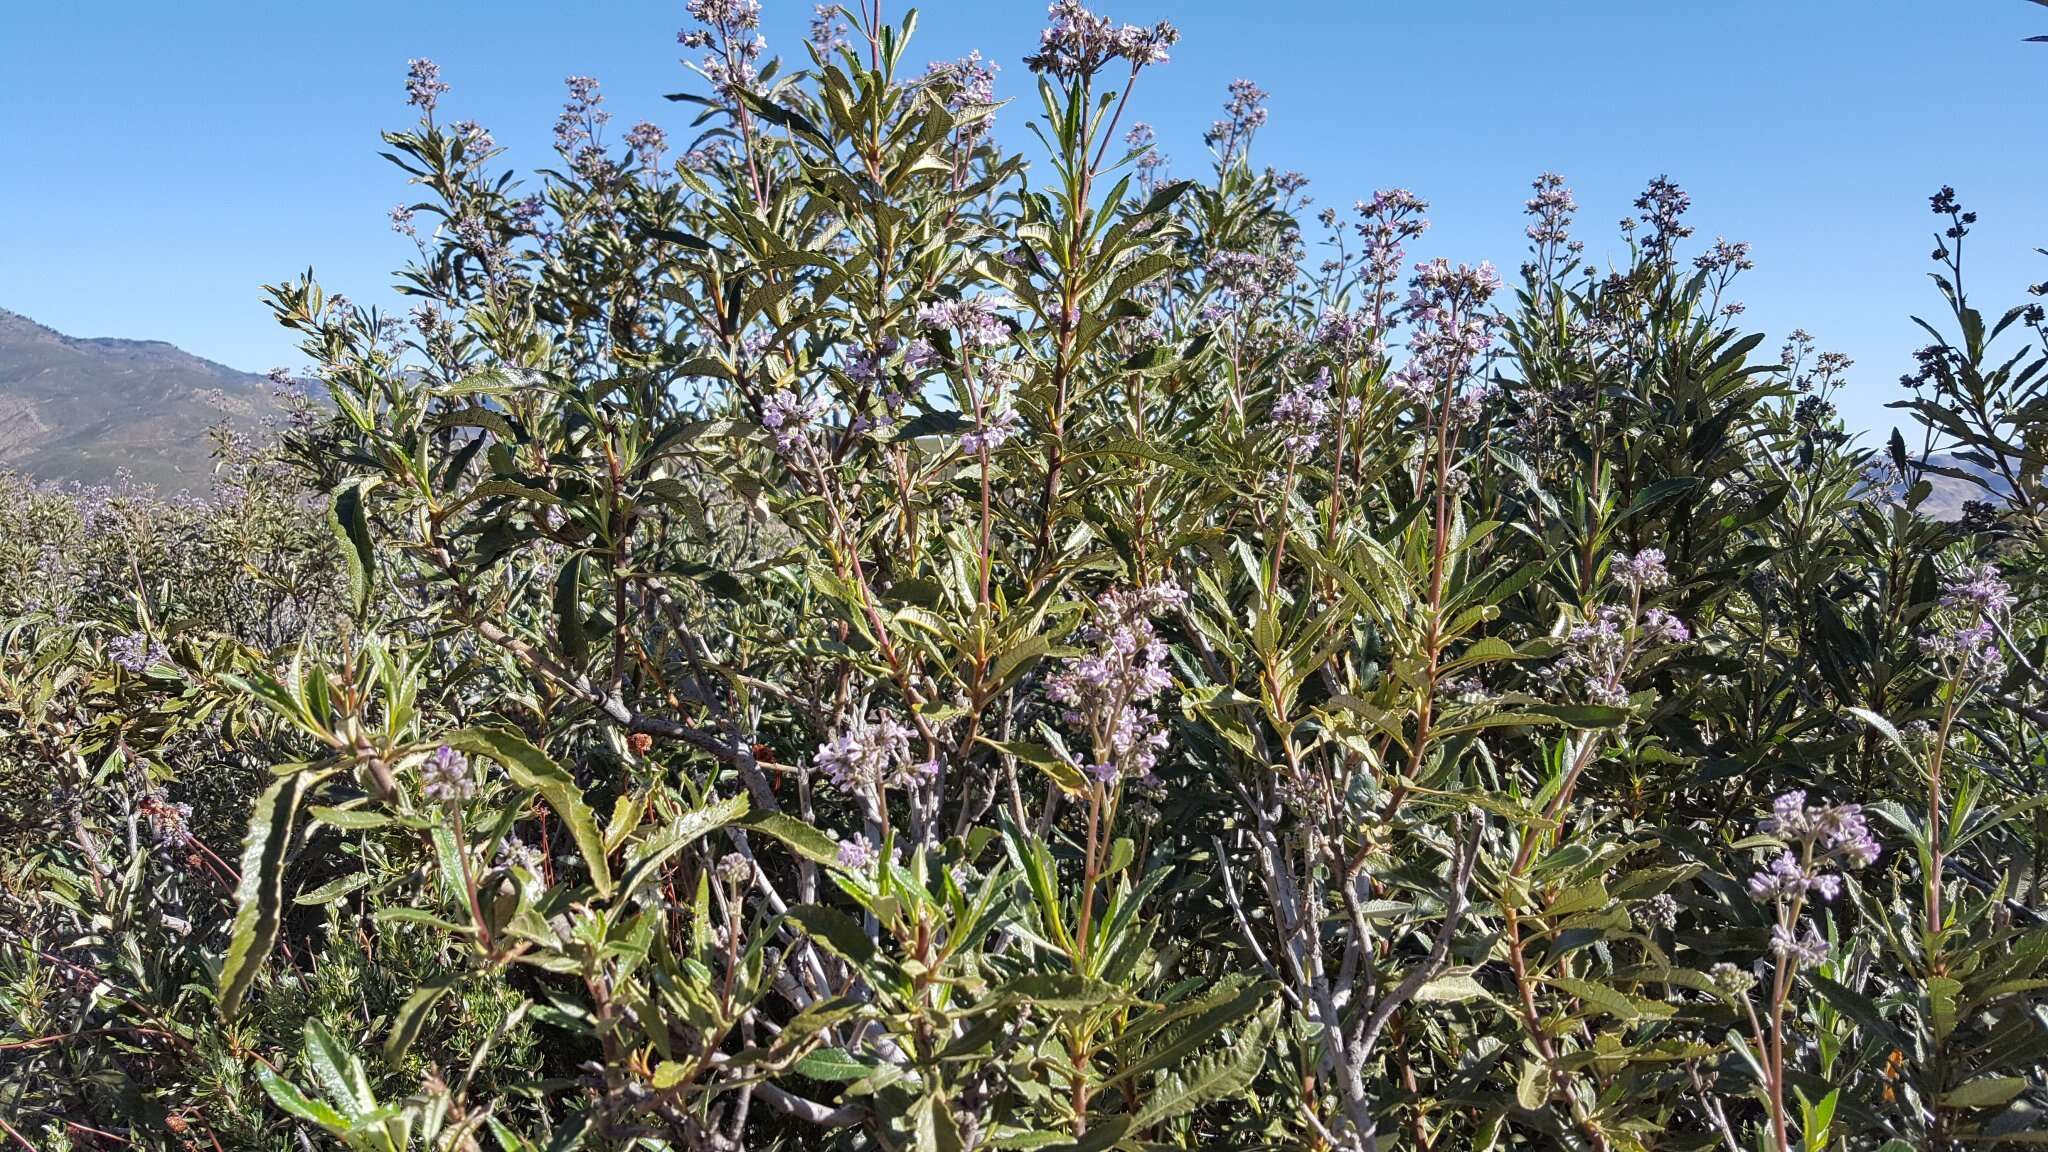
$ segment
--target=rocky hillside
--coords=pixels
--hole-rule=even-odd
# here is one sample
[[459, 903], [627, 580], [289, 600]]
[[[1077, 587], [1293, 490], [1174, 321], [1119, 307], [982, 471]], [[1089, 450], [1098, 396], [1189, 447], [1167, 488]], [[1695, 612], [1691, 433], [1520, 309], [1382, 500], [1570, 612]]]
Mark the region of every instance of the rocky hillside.
[[137, 480], [169, 490], [205, 488], [211, 476], [209, 429], [224, 420], [244, 429], [254, 429], [265, 415], [277, 410], [268, 379], [199, 358], [165, 342], [66, 336], [15, 313], [0, 308], [0, 468], [46, 479], [102, 483], [124, 469]]

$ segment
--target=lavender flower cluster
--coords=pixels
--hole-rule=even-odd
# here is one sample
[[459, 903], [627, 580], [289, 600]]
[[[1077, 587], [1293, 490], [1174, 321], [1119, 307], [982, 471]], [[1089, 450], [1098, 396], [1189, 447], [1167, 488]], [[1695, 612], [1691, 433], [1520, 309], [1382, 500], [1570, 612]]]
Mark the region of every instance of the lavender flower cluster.
[[468, 759], [444, 743], [437, 748], [421, 768], [422, 791], [430, 801], [446, 805], [458, 805], [470, 799], [476, 794], [476, 786]]
[[1405, 256], [1405, 242], [1418, 238], [1428, 230], [1427, 202], [1406, 189], [1381, 189], [1368, 201], [1360, 201], [1353, 207], [1360, 219], [1354, 227], [1365, 246], [1362, 261], [1362, 274], [1370, 284], [1392, 285], [1399, 277]]
[[1270, 418], [1282, 434], [1285, 450], [1292, 459], [1298, 462], [1314, 454], [1329, 424], [1330, 406], [1329, 400], [1330, 374], [1326, 368], [1319, 370], [1311, 381], [1299, 385], [1285, 393], [1273, 404]]
[[762, 404], [761, 424], [771, 432], [777, 452], [785, 456], [795, 455], [808, 441], [811, 435], [821, 424], [831, 405], [823, 396], [800, 398], [792, 391], [782, 390], [768, 397]]
[[2001, 626], [2016, 600], [1996, 565], [1985, 563], [1963, 567], [1944, 582], [1940, 602], [1943, 620], [1937, 628], [1921, 638], [1923, 652], [1950, 675], [1973, 681], [1996, 680], [2005, 673], [2005, 661], [2000, 642]]
[[1040, 50], [1025, 61], [1034, 73], [1043, 73], [1068, 81], [1093, 75], [1109, 62], [1119, 59], [1128, 61], [1134, 71], [1145, 66], [1165, 63], [1169, 61], [1168, 50], [1180, 38], [1177, 30], [1164, 21], [1149, 27], [1127, 24], [1119, 27], [1111, 19], [1091, 13], [1077, 0], [1056, 0], [1048, 7], [1049, 26], [1042, 30]]
[[979, 424], [971, 431], [961, 436], [960, 443], [961, 452], [970, 455], [978, 455], [984, 452], [992, 453], [1000, 449], [1012, 438], [1022, 430], [1021, 418], [1015, 409], [1005, 408]]
[[1806, 897], [1817, 894], [1822, 900], [1832, 900], [1841, 893], [1842, 875], [1836, 868], [1860, 869], [1875, 863], [1882, 852], [1857, 804], [1808, 806], [1806, 792], [1797, 789], [1776, 798], [1772, 815], [1759, 823], [1758, 831], [1789, 842], [1766, 868], [1752, 875], [1747, 884], [1753, 899], [1775, 901], [1779, 909], [1778, 923], [1773, 926], [1770, 947], [1774, 956], [1797, 967], [1811, 967], [1826, 961], [1828, 946], [1811, 921], [1803, 921], [1799, 914]]
[[934, 62], [927, 68], [926, 83], [940, 82], [948, 85], [947, 107], [955, 113], [977, 106], [992, 104], [996, 101], [994, 86], [999, 65], [985, 59], [976, 49], [967, 56], [951, 62]]
[[843, 868], [851, 871], [864, 872], [873, 866], [878, 857], [878, 853], [871, 843], [864, 839], [856, 837], [838, 841], [836, 856], [837, 863]]
[[1156, 783], [1155, 769], [1159, 753], [1167, 746], [1167, 733], [1153, 703], [1173, 686], [1166, 664], [1167, 651], [1150, 618], [1185, 603], [1186, 593], [1170, 581], [1141, 588], [1110, 591], [1100, 599], [1095, 621], [1083, 638], [1093, 646], [1091, 653], [1065, 662], [1048, 680], [1047, 695], [1062, 707], [1061, 722], [1093, 739], [1095, 760], [1081, 767], [1094, 779], [1106, 785], [1130, 777], [1146, 784]]
[[1009, 340], [1011, 332], [1000, 316], [998, 301], [984, 295], [961, 299], [936, 301], [921, 306], [916, 313], [917, 322], [926, 329], [957, 332], [964, 347], [989, 348], [1000, 346]]
[[1664, 553], [1661, 549], [1647, 548], [1630, 555], [1618, 553], [1610, 558], [1610, 570], [1618, 581], [1635, 593], [1663, 587], [1669, 584], [1670, 578]]
[[1531, 184], [1535, 195], [1525, 202], [1525, 211], [1533, 219], [1526, 229], [1527, 238], [1540, 250], [1553, 250], [1562, 246], [1575, 253], [1583, 249], [1583, 244], [1571, 240], [1569, 230], [1578, 207], [1573, 193], [1558, 174], [1545, 172]]
[[1651, 229], [1642, 244], [1643, 253], [1653, 259], [1668, 260], [1672, 258], [1677, 241], [1693, 234], [1693, 228], [1683, 223], [1682, 218], [1691, 206], [1690, 195], [1666, 176], [1660, 175], [1650, 183], [1633, 205], [1639, 210], [1638, 219]]
[[850, 795], [878, 795], [887, 788], [909, 784], [935, 777], [938, 768], [935, 762], [913, 762], [911, 744], [912, 730], [885, 710], [871, 723], [858, 718], [815, 749], [814, 764], [840, 791]]
[[[1475, 267], [1439, 259], [1417, 264], [1405, 311], [1414, 328], [1409, 339], [1409, 359], [1396, 374], [1395, 382], [1417, 400], [1446, 392], [1454, 393], [1491, 345], [1498, 319], [1485, 307], [1502, 282], [1491, 263], [1483, 262]], [[1453, 416], [1464, 423], [1476, 416], [1476, 397], [1453, 395]]]
[[408, 61], [408, 74], [406, 84], [409, 104], [419, 107], [424, 113], [431, 115], [438, 103], [439, 97], [449, 91], [451, 86], [441, 80], [439, 67], [432, 59], [416, 58]]
[[1684, 643], [1692, 637], [1687, 624], [1666, 609], [1640, 606], [1643, 591], [1667, 586], [1671, 581], [1663, 551], [1651, 547], [1632, 554], [1616, 553], [1609, 559], [1609, 571], [1630, 593], [1630, 605], [1604, 605], [1589, 619], [1573, 627], [1566, 635], [1566, 651], [1555, 667], [1554, 674], [1581, 676], [1584, 698], [1593, 703], [1619, 707], [1628, 704], [1629, 694], [1624, 682], [1630, 661], [1642, 646]]
[[168, 652], [164, 645], [141, 633], [132, 633], [113, 638], [108, 642], [107, 649], [109, 657], [116, 665], [129, 672], [140, 673], [152, 666], [168, 660]]
[[848, 27], [839, 18], [838, 5], [816, 4], [808, 27], [807, 40], [822, 57], [848, 45]]
[[761, 10], [759, 0], [689, 0], [686, 9], [689, 16], [703, 26], [678, 33], [678, 43], [686, 48], [709, 50], [696, 67], [714, 89], [729, 99], [753, 87], [759, 77], [758, 62], [766, 47], [765, 38], [758, 33]]
[[1248, 149], [1252, 135], [1268, 121], [1268, 111], [1265, 102], [1269, 94], [1248, 79], [1237, 79], [1230, 84], [1224, 117], [1213, 122], [1203, 140], [1216, 151], [1220, 161], [1227, 166], [1232, 159], [1241, 157]]

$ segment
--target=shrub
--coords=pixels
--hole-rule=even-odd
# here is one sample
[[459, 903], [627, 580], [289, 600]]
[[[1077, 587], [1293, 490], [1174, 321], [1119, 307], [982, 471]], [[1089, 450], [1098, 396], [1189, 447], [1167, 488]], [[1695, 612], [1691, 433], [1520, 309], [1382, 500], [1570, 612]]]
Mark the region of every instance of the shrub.
[[[385, 140], [422, 199], [392, 217], [419, 244], [402, 321], [296, 280], [269, 290], [332, 402], [260, 461], [289, 475], [200, 510], [12, 489], [0, 694], [9, 771], [5, 957], [9, 1113], [45, 1146], [563, 1148], [1930, 1148], [2038, 1138], [2048, 1017], [2043, 885], [2038, 374], [2048, 357], [2038, 305], [1988, 324], [1960, 292], [1965, 214], [1944, 189], [1941, 287], [1955, 322], [1911, 382], [1923, 448], [1857, 449], [1829, 405], [1849, 366], [1801, 334], [1770, 360], [1728, 296], [1747, 248], [1692, 245], [1686, 193], [1661, 176], [1641, 196], [1616, 269], [1585, 262], [1561, 179], [1535, 181], [1528, 256], [1512, 288], [1490, 267], [1412, 260], [1428, 206], [1402, 189], [1309, 217], [1302, 179], [1252, 165], [1264, 94], [1234, 85], [1202, 179], [1173, 179], [1134, 112], [1174, 30], [1111, 24], [1064, 0], [1032, 57], [1041, 164], [1000, 149], [989, 63], [909, 66], [913, 16], [824, 12], [800, 70], [763, 57], [753, 3], [695, 0], [696, 136], [677, 160], [651, 123], [614, 137], [598, 83], [572, 77], [553, 170], [515, 181], [484, 128], [441, 118], [449, 89], [426, 60], [407, 77], [419, 124]], [[1960, 524], [1921, 514], [1939, 474], [1988, 485]]]

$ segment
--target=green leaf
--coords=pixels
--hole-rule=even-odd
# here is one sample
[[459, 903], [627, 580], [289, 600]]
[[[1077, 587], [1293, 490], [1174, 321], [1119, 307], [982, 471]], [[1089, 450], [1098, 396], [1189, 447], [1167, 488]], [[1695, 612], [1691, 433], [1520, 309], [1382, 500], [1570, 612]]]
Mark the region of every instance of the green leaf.
[[1639, 493], [1629, 508], [1614, 521], [1619, 523], [1700, 486], [1701, 480], [1696, 477], [1675, 477], [1662, 480], [1652, 484]]
[[405, 1053], [417, 1038], [425, 1023], [428, 1014], [444, 995], [455, 986], [458, 978], [452, 975], [444, 975], [431, 980], [413, 993], [400, 1008], [384, 1046], [385, 1059], [394, 1069], [401, 1065]]
[[240, 880], [235, 893], [237, 905], [229, 949], [219, 976], [219, 1002], [221, 1014], [230, 1019], [238, 1014], [245, 996], [277, 940], [281, 928], [284, 897], [284, 866], [300, 801], [320, 774], [301, 772], [275, 779], [259, 798], [252, 811], [240, 867]]
[[1553, 717], [1574, 728], [1601, 728], [1621, 725], [1627, 720], [1629, 712], [1628, 708], [1605, 705], [1582, 704], [1578, 705], [1532, 705], [1530, 711]]
[[875, 1072], [877, 1067], [854, 1058], [845, 1048], [827, 1047], [810, 1051], [792, 1067], [793, 1071], [812, 1080], [831, 1082], [848, 1082], [863, 1079]]
[[1279, 1017], [1277, 1003], [1252, 1020], [1226, 1050], [1196, 1060], [1160, 1078], [1135, 1117], [1134, 1126], [1144, 1129], [1213, 1101], [1235, 1097], [1249, 1087], [1266, 1060], [1267, 1039]]
[[302, 1057], [329, 1102], [342, 1109], [352, 1122], [359, 1122], [365, 1113], [376, 1106], [361, 1063], [341, 1045], [324, 1023], [314, 1018], [304, 1023]]
[[746, 794], [737, 794], [714, 804], [679, 815], [659, 832], [642, 843], [641, 850], [622, 877], [618, 888], [617, 899], [623, 903], [640, 887], [655, 877], [665, 863], [677, 853], [711, 832], [746, 815], [750, 806]]
[[374, 588], [377, 569], [375, 551], [369, 528], [366, 501], [368, 493], [378, 485], [377, 479], [347, 481], [333, 489], [329, 512], [330, 527], [340, 547], [348, 569], [350, 598], [354, 614], [359, 617], [366, 615]]
[[1566, 977], [1550, 977], [1547, 982], [1591, 1007], [1622, 1020], [1635, 1020], [1644, 1015], [1639, 1005], [1620, 991], [1598, 983]]
[[1165, 1068], [1192, 1054], [1216, 1035], [1269, 1003], [1275, 990], [1273, 984], [1249, 984], [1229, 995], [1213, 997], [1192, 1021], [1174, 1021], [1168, 1044], [1146, 1053], [1121, 1073], [1104, 1083], [1104, 1088], [1128, 1078], [1141, 1077], [1155, 1070]]
[[569, 830], [584, 860], [599, 896], [608, 896], [612, 884], [603, 841], [593, 813], [572, 776], [518, 732], [506, 727], [479, 727], [456, 732], [444, 741], [453, 749], [472, 755], [482, 755], [499, 763], [516, 786], [539, 793]]
[[801, 856], [815, 863], [834, 867], [838, 867], [838, 844], [829, 836], [801, 820], [783, 813], [754, 811], [732, 821], [751, 832], [758, 832], [781, 842]]
[[1088, 795], [1089, 781], [1078, 768], [1050, 748], [1040, 744], [1020, 741], [998, 741], [984, 737], [977, 737], [978, 741], [1039, 769], [1057, 786], [1071, 797]]
[[310, 892], [302, 893], [293, 899], [295, 904], [303, 906], [323, 905], [330, 904], [370, 883], [372, 877], [369, 873], [363, 872], [340, 877]]
[[576, 552], [561, 566], [555, 582], [553, 606], [558, 647], [571, 669], [582, 669], [589, 662], [589, 646], [585, 631], [581, 605], [583, 552]]
[[2027, 1087], [2026, 1078], [2018, 1076], [1987, 1076], [1970, 1081], [1941, 1095], [1939, 1102], [1942, 1106], [1954, 1108], [1977, 1108], [1998, 1106], [2007, 1103]]
[[876, 949], [856, 920], [837, 909], [816, 905], [792, 907], [787, 918], [829, 951], [858, 965], [870, 964], [876, 957]]
[[991, 999], [1005, 1003], [1026, 1005], [1050, 1012], [1071, 1012], [1097, 1007], [1109, 1001], [1115, 994], [1115, 989], [1103, 981], [1072, 973], [1037, 973], [1013, 978], [991, 992]]
[[1426, 983], [1416, 992], [1415, 999], [1420, 1002], [1457, 1002], [1477, 998], [1490, 998], [1489, 992], [1468, 972], [1450, 972]]
[[1864, 1030], [1867, 1038], [1891, 1047], [1903, 1047], [1899, 1034], [1893, 1025], [1885, 1020], [1874, 1002], [1862, 994], [1818, 973], [1812, 973], [1806, 978], [1829, 1004]]
[[308, 807], [308, 814], [312, 819], [340, 830], [351, 831], [365, 830], [384, 827], [395, 821], [389, 814], [363, 809], [347, 809], [316, 805]]
[[1516, 1091], [1516, 1101], [1524, 1110], [1535, 1111], [1544, 1108], [1548, 1100], [1550, 1092], [1549, 1076], [1545, 1067], [1539, 1060], [1524, 1060], [1517, 1080]]
[[268, 1067], [259, 1063], [256, 1068], [256, 1075], [265, 1092], [280, 1109], [293, 1117], [313, 1123], [331, 1132], [339, 1134], [348, 1130], [349, 1124], [343, 1116], [325, 1103], [307, 1097]]
[[1910, 757], [1914, 754], [1896, 727], [1885, 718], [1872, 710], [1853, 706], [1845, 709], [1877, 731], [1902, 752]]

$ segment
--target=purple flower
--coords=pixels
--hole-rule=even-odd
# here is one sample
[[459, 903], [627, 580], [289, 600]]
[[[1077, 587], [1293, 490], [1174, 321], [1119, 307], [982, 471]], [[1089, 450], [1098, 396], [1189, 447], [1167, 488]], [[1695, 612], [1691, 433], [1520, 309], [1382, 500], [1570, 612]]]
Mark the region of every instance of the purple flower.
[[168, 652], [164, 646], [142, 633], [132, 633], [114, 638], [107, 643], [108, 655], [116, 665], [130, 672], [141, 673], [150, 667], [168, 660]]
[[1674, 615], [1660, 608], [1651, 608], [1645, 611], [1643, 619], [1643, 633], [1651, 642], [1670, 644], [1682, 643], [1690, 639], [1690, 633], [1686, 624]]
[[1627, 609], [1609, 604], [1603, 607], [1590, 619], [1572, 627], [1566, 635], [1566, 649], [1557, 666], [1557, 673], [1583, 675], [1583, 689], [1586, 699], [1592, 703], [1618, 707], [1627, 706], [1629, 695], [1622, 682], [1629, 653], [1627, 629], [1629, 621]]
[[1610, 558], [1610, 568], [1621, 583], [1636, 592], [1663, 587], [1669, 584], [1670, 578], [1665, 561], [1665, 555], [1661, 549], [1649, 548], [1637, 552], [1633, 556], [1617, 553]]
[[1694, 265], [1698, 270], [1714, 274], [1729, 274], [1754, 268], [1754, 261], [1749, 257], [1750, 245], [1745, 242], [1732, 242], [1717, 236], [1715, 243], [1708, 252], [1695, 258]]
[[609, 119], [609, 112], [602, 108], [603, 99], [597, 80], [589, 76], [573, 75], [564, 79], [569, 95], [555, 126], [555, 146], [564, 155], [575, 156], [594, 144], [595, 134]]
[[1492, 346], [1494, 330], [1500, 321], [1485, 307], [1501, 281], [1490, 262], [1475, 267], [1438, 260], [1417, 264], [1404, 310], [1413, 327], [1408, 344], [1409, 360], [1397, 374], [1397, 384], [1417, 398], [1455, 390]]
[[1370, 201], [1360, 201], [1354, 206], [1360, 221], [1353, 227], [1365, 244], [1361, 267], [1366, 280], [1383, 291], [1398, 280], [1405, 256], [1403, 244], [1424, 234], [1430, 225], [1426, 217], [1428, 203], [1405, 189], [1384, 189], [1375, 193]]
[[1640, 905], [1640, 919], [1646, 928], [1660, 927], [1669, 930], [1676, 928], [1679, 914], [1679, 907], [1675, 898], [1668, 893], [1659, 893]]
[[756, 871], [754, 861], [737, 851], [721, 857], [716, 868], [720, 878], [729, 884], [737, 886], [749, 883], [753, 880]]
[[421, 769], [423, 791], [429, 800], [444, 804], [459, 804], [473, 797], [476, 789], [467, 759], [444, 743], [438, 747]]
[[[979, 51], [974, 51], [954, 62], [932, 62], [924, 78], [925, 84], [945, 85], [947, 108], [956, 113], [996, 103], [994, 86], [998, 65], [983, 58]], [[984, 136], [991, 122], [985, 118], [965, 127], [965, 141], [970, 144]]]
[[1784, 924], [1774, 925], [1771, 932], [1770, 950], [1776, 956], [1796, 967], [1814, 967], [1825, 963], [1829, 955], [1829, 945], [1818, 933], [1811, 921], [1805, 921], [1798, 933]]
[[999, 315], [998, 302], [984, 295], [953, 301], [937, 301], [921, 306], [916, 315], [919, 324], [927, 329], [956, 331], [963, 347], [990, 348], [1000, 346], [1009, 340], [1011, 332]]
[[408, 103], [419, 107], [426, 113], [431, 114], [437, 105], [439, 97], [449, 91], [449, 86], [440, 80], [440, 69], [432, 59], [416, 58], [408, 61], [408, 75], [406, 83]]
[[1694, 229], [1682, 223], [1681, 218], [1690, 207], [1690, 196], [1665, 176], [1659, 175], [1634, 202], [1641, 220], [1652, 228], [1642, 245], [1644, 254], [1654, 259], [1670, 260], [1677, 240], [1690, 236]]
[[874, 847], [863, 838], [839, 840], [836, 857], [838, 864], [849, 871], [864, 872], [872, 867], [878, 855]]
[[751, 89], [758, 77], [758, 61], [765, 48], [765, 40], [757, 33], [761, 8], [757, 0], [688, 0], [687, 13], [705, 27], [678, 33], [678, 42], [688, 48], [709, 50], [696, 66], [720, 95], [731, 98], [741, 91]]
[[868, 385], [877, 381], [881, 375], [887, 353], [880, 349], [863, 349], [855, 352], [844, 359], [843, 370], [851, 381], [858, 385]]
[[821, 56], [828, 55], [837, 49], [847, 45], [848, 27], [838, 19], [838, 9], [837, 5], [817, 4], [809, 24], [808, 40]]
[[1225, 117], [1213, 122], [1203, 140], [1217, 151], [1220, 162], [1227, 165], [1233, 158], [1240, 158], [1248, 147], [1252, 135], [1266, 123], [1269, 114], [1265, 104], [1268, 94], [1249, 79], [1236, 79], [1229, 86], [1229, 98], [1225, 106]]
[[1042, 31], [1040, 50], [1025, 59], [1032, 72], [1050, 74], [1064, 81], [1091, 76], [1111, 60], [1124, 59], [1135, 68], [1168, 62], [1167, 49], [1178, 40], [1178, 32], [1164, 21], [1148, 28], [1128, 24], [1118, 29], [1113, 21], [1090, 12], [1076, 0], [1056, 0], [1048, 8], [1049, 26]]
[[1578, 207], [1571, 189], [1565, 185], [1561, 176], [1553, 173], [1543, 173], [1532, 183], [1536, 195], [1525, 202], [1525, 210], [1534, 220], [1526, 229], [1527, 237], [1539, 247], [1552, 247], [1570, 243], [1569, 228]]
[[473, 163], [495, 149], [495, 141], [490, 132], [478, 122], [471, 120], [461, 120], [450, 125], [450, 130], [461, 142], [467, 159]]
[[411, 207], [402, 204], [393, 207], [390, 212], [391, 225], [394, 232], [410, 237], [417, 235], [412, 219], [413, 213]]
[[969, 455], [978, 455], [984, 451], [994, 453], [1022, 429], [1018, 413], [1013, 409], [1005, 409], [960, 438], [961, 451]]
[[822, 419], [827, 409], [827, 403], [821, 396], [802, 401], [793, 392], [782, 390], [763, 400], [761, 424], [772, 432], [777, 451], [785, 455], [792, 454], [805, 443], [811, 431]]
[[1168, 165], [1168, 158], [1158, 151], [1156, 133], [1151, 125], [1142, 121], [1134, 123], [1123, 139], [1131, 150], [1134, 158], [1133, 162], [1143, 178], [1149, 181]]
[[1802, 869], [1799, 860], [1786, 850], [1773, 860], [1767, 868], [1752, 875], [1747, 884], [1752, 896], [1759, 900], [1771, 899], [1781, 895], [1799, 895], [1808, 890], [1811, 877]]
[[635, 124], [626, 134], [625, 141], [644, 167], [653, 168], [659, 165], [661, 157], [667, 150], [666, 134], [659, 126], [647, 121], [642, 121]]
[[903, 364], [905, 371], [913, 375], [921, 375], [938, 366], [940, 361], [936, 348], [929, 340], [923, 337], [918, 337], [913, 339], [905, 346]]
[[1292, 458], [1299, 461], [1311, 456], [1319, 446], [1323, 434], [1329, 427], [1330, 408], [1328, 400], [1330, 377], [1327, 369], [1321, 369], [1309, 383], [1299, 385], [1282, 396], [1271, 408], [1271, 419], [1283, 435], [1284, 448]]
[[1923, 652], [1954, 675], [1973, 680], [1995, 680], [2002, 677], [2006, 667], [1996, 623], [1989, 619], [1982, 619], [1966, 627], [1947, 627], [1922, 637], [1919, 645]]
[[2010, 588], [1995, 565], [1986, 563], [1962, 567], [1943, 584], [1940, 602], [1943, 607], [1968, 611], [1983, 617], [2003, 616], [2016, 602]]
[[1095, 621], [1082, 637], [1091, 646], [1088, 654], [1065, 661], [1047, 680], [1047, 697], [1062, 707], [1061, 722], [1090, 737], [1094, 752], [1092, 775], [1106, 780], [1098, 769], [1113, 769], [1116, 774], [1150, 778], [1159, 754], [1168, 744], [1165, 727], [1152, 704], [1173, 686], [1166, 664], [1167, 649], [1149, 617], [1184, 603], [1186, 593], [1170, 582], [1142, 588], [1107, 592], [1098, 605]]
[[884, 711], [874, 723], [867, 723], [857, 719], [817, 748], [813, 762], [839, 790], [850, 795], [869, 795], [922, 778], [924, 765], [911, 765], [910, 730]]

